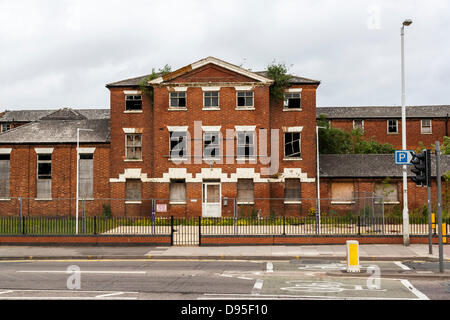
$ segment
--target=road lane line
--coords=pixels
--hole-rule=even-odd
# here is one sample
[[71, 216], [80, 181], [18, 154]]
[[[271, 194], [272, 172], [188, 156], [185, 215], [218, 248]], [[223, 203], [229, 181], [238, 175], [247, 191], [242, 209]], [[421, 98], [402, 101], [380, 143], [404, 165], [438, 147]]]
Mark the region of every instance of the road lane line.
[[23, 270], [21, 271], [16, 271], [16, 273], [62, 273], [66, 274], [71, 273], [76, 273], [95, 274], [146, 274], [146, 271], [80, 271], [72, 272], [56, 270]]
[[263, 286], [263, 282], [265, 282], [261, 279], [258, 279], [255, 283], [252, 291], [252, 295], [259, 295], [261, 290]]
[[6, 291], [2, 291], [1, 290], [0, 295], [3, 294], [10, 293], [14, 291], [12, 290], [8, 290]]
[[401, 280], [401, 282], [404, 286], [421, 300], [430, 300], [427, 296], [418, 290], [407, 280]]
[[99, 295], [94, 298], [101, 298], [114, 296], [118, 295], [122, 295], [126, 293], [124, 292], [114, 292], [116, 293], [112, 293], [100, 295]]
[[402, 263], [398, 261], [397, 261], [393, 263], [401, 268], [401, 269], [406, 270], [411, 270], [411, 269]]

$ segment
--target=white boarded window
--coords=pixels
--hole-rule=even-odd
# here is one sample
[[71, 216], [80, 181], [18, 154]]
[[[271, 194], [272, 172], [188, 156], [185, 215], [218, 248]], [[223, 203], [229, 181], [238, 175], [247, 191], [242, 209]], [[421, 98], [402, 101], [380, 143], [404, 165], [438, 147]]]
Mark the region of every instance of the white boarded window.
[[36, 197], [39, 199], [46, 199], [51, 198], [51, 192], [52, 170], [52, 154], [37, 154], [37, 174]]
[[170, 181], [170, 203], [186, 203], [186, 184], [184, 179], [175, 179]]
[[129, 160], [141, 160], [142, 158], [142, 134], [127, 134], [125, 135], [126, 143], [126, 159]]
[[129, 201], [140, 201], [142, 197], [142, 183], [140, 179], [127, 179], [126, 182], [126, 200]]
[[301, 199], [301, 188], [300, 179], [296, 178], [286, 178], [285, 181], [285, 190], [284, 188], [285, 194], [285, 201], [300, 201]]
[[432, 120], [430, 119], [422, 119], [421, 122], [421, 133], [424, 134], [431, 134], [432, 132]]
[[0, 154], [0, 198], [9, 198], [9, 194], [10, 182], [9, 183], [10, 175], [10, 155], [8, 154]]
[[238, 179], [237, 188], [237, 202], [240, 203], [254, 203], [254, 183], [253, 179]]
[[354, 184], [351, 182], [335, 182], [331, 184], [331, 191], [332, 201], [337, 202], [350, 202], [353, 200]]
[[[398, 203], [398, 190], [396, 184], [379, 183], [375, 183], [375, 195], [378, 197], [383, 197], [385, 203]], [[377, 202], [381, 201], [381, 199], [376, 199]]]
[[79, 167], [79, 195], [81, 199], [89, 199], [93, 198], [93, 153], [87, 154], [80, 154]]

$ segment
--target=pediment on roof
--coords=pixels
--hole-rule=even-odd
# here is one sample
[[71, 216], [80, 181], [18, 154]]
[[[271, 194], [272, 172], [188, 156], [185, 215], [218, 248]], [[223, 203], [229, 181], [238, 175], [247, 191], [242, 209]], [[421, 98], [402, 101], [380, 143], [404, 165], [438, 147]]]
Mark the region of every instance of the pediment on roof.
[[46, 116], [41, 118], [40, 120], [83, 120], [87, 119], [86, 117], [77, 111], [69, 108], [64, 108], [56, 111]]
[[213, 57], [209, 57], [179, 69], [166, 75], [150, 81], [149, 84], [192, 83], [207, 83], [211, 82], [219, 83], [230, 82], [234, 83], [247, 82], [258, 82], [262, 84], [270, 84], [274, 81], [261, 75], [223, 61]]

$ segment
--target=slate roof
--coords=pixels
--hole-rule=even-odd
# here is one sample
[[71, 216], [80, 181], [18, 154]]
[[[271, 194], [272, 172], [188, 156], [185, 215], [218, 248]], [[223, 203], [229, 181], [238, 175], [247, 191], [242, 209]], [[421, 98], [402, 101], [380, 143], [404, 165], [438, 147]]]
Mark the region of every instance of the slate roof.
[[83, 120], [42, 120], [33, 122], [17, 127], [5, 132], [0, 133], [0, 144], [48, 144], [71, 143], [76, 143], [77, 135], [77, 128], [91, 129], [94, 131], [83, 131], [80, 135], [80, 143], [109, 143], [110, 139], [110, 126], [109, 119], [85, 119]]
[[[0, 118], [0, 122], [10, 122], [14, 121], [19, 122], [27, 122], [36, 121], [53, 113], [62, 109], [49, 109], [45, 110], [12, 110], [10, 111], [6, 110], [4, 115]], [[88, 119], [110, 119], [110, 109], [70, 109], [75, 111]]]
[[[381, 118], [401, 118], [401, 106], [371, 106], [349, 107], [317, 107], [316, 110], [317, 118], [322, 114], [326, 114], [328, 119], [358, 119]], [[446, 118], [450, 113], [450, 105], [431, 105], [429, 106], [406, 106], [406, 117], [411, 118]]]
[[[377, 178], [393, 177], [398, 178], [402, 177], [402, 165], [396, 165], [394, 161], [394, 154], [351, 154], [335, 155], [329, 154], [331, 155], [320, 155], [319, 161], [320, 171], [320, 177], [339, 178]], [[443, 174], [450, 169], [450, 155], [443, 155], [441, 158], [441, 170]], [[435, 156], [432, 154], [432, 176], [436, 176], [435, 163]], [[407, 168], [408, 176], [416, 176], [412, 173], [410, 168]]]

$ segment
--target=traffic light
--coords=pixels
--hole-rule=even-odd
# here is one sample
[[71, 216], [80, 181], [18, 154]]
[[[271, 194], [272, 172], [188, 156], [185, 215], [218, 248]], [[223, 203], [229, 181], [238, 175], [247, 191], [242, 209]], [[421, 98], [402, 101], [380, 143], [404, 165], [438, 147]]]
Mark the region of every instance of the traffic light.
[[431, 186], [431, 154], [430, 150], [425, 150], [420, 153], [411, 152], [413, 157], [411, 163], [415, 167], [411, 171], [417, 175], [411, 179], [416, 183], [417, 186]]

